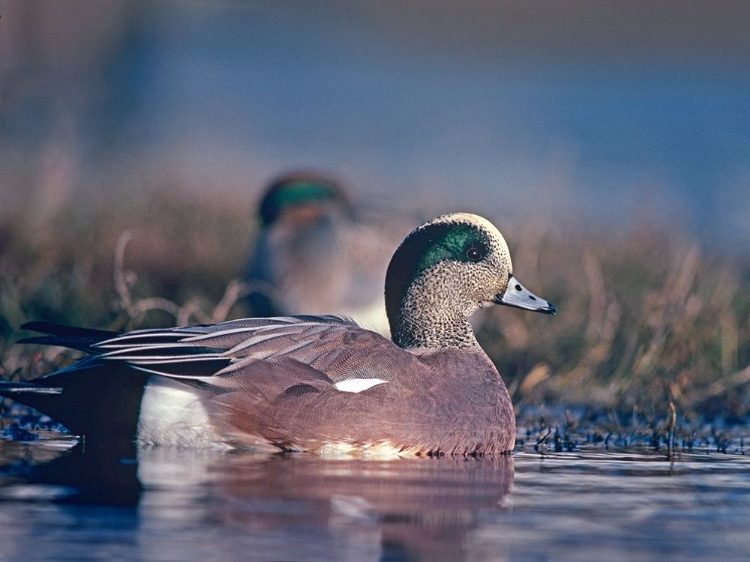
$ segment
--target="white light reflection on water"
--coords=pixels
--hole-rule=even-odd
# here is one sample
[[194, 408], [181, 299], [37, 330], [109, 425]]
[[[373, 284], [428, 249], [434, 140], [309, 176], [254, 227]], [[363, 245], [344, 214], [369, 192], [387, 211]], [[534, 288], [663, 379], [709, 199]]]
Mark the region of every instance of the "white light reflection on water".
[[[119, 558], [149, 560], [196, 560], [211, 559], [376, 560], [441, 559], [445, 560], [662, 559], [666, 556], [689, 560], [719, 555], [723, 560], [743, 559], [750, 548], [750, 535], [746, 532], [750, 502], [750, 462], [742, 455], [682, 454], [672, 463], [648, 450], [608, 451], [600, 449], [545, 455], [521, 451], [512, 457], [475, 459], [329, 460], [306, 455], [269, 455], [164, 449], [140, 450], [138, 465], [72, 453], [49, 464], [34, 464], [44, 444], [4, 444], [0, 461], [0, 559]], [[29, 467], [46, 467], [32, 478]]]

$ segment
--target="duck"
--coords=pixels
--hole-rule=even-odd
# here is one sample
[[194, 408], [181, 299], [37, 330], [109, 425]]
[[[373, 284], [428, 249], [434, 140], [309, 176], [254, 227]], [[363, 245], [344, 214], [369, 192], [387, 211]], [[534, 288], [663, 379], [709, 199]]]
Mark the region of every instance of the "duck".
[[322, 172], [301, 170], [284, 174], [273, 179], [266, 188], [257, 208], [259, 231], [245, 268], [244, 279], [249, 292], [245, 301], [251, 314], [257, 317], [320, 314], [347, 316], [359, 324], [389, 337], [389, 326], [383, 301], [384, 274], [393, 252], [406, 235], [421, 222], [406, 212], [384, 214], [360, 204], [355, 205], [348, 191], [340, 181]]
[[501, 233], [488, 219], [469, 213], [453, 213], [430, 220], [413, 230], [395, 250], [385, 275], [385, 304], [392, 338], [387, 338], [344, 317], [306, 315], [235, 319], [216, 324], [136, 330], [123, 333], [38, 322], [26, 323], [23, 328], [45, 334], [20, 340], [24, 343], [63, 346], [85, 352], [86, 356], [58, 371], [27, 382], [0, 383], [0, 394], [31, 406], [55, 419], [94, 448], [123, 439], [141, 446], [212, 447], [323, 454], [369, 454], [435, 456], [467, 456], [508, 453], [515, 445], [515, 418], [510, 396], [499, 372], [478, 343], [469, 320], [475, 311], [494, 304], [554, 315], [556, 306], [530, 292], [515, 277], [508, 247]]

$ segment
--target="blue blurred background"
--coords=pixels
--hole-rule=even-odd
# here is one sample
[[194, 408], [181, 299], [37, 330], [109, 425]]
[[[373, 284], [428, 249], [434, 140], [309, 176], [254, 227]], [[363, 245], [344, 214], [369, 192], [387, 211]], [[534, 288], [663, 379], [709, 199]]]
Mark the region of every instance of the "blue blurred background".
[[60, 203], [95, 189], [149, 188], [166, 178], [190, 191], [255, 199], [270, 177], [300, 166], [330, 170], [352, 185], [362, 198], [394, 200], [413, 207], [478, 211], [596, 225], [624, 225], [644, 218], [689, 233], [708, 247], [739, 254], [750, 246], [750, 2], [551, 1], [433, 2], [415, 0], [375, 2], [0, 0], [0, 189], [3, 213], [32, 209], [42, 217]]

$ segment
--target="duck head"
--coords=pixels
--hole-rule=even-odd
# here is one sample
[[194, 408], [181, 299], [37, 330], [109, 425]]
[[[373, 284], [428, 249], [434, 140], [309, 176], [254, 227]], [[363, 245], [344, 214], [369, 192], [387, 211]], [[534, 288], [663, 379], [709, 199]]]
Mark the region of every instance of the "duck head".
[[268, 186], [258, 208], [258, 214], [263, 228], [279, 222], [289, 223], [293, 226], [304, 227], [314, 223], [323, 216], [340, 214], [345, 217], [352, 217], [353, 208], [345, 189], [335, 180], [324, 175], [311, 172], [295, 172], [278, 177]]
[[466, 213], [457, 213], [439, 217], [422, 225], [410, 233], [394, 254], [387, 271], [385, 287], [386, 309], [394, 343], [405, 348], [462, 348], [478, 346], [468, 318], [480, 308], [493, 304], [500, 304], [548, 314], [556, 313], [554, 305], [528, 291], [513, 275], [512, 263], [507, 245], [502, 235], [492, 223], [479, 216]]

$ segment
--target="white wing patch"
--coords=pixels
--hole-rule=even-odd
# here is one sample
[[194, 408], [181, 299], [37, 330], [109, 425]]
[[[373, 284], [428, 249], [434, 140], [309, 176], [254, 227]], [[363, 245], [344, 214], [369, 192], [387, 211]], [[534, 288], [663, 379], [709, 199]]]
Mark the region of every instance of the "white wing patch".
[[335, 384], [336, 389], [343, 392], [358, 393], [380, 384], [387, 383], [388, 381], [376, 378], [359, 378], [357, 379], [351, 379], [342, 381]]

